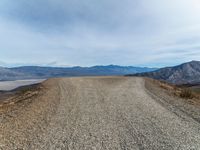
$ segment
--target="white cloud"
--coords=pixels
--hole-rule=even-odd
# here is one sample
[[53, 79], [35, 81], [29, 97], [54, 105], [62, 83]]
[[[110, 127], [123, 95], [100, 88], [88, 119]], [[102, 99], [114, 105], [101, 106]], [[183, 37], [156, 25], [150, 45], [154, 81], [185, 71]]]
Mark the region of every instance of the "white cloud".
[[52, 64], [53, 61], [55, 65], [80, 65], [84, 66], [100, 64], [107, 64], [156, 66], [176, 64], [194, 59], [200, 60], [200, 4], [199, 0], [170, 0], [166, 1], [154, 0], [127, 0], [123, 1], [115, 0], [105, 0], [99, 1], [87, 0], [83, 1], [75, 0], [60, 0], [56, 1], [50, 0], [46, 0], [42, 1], [38, 0], [21, 0], [17, 1], [11, 0], [2, 0], [0, 3], [0, 51], [1, 53], [0, 60], [12, 63], [41, 64]]

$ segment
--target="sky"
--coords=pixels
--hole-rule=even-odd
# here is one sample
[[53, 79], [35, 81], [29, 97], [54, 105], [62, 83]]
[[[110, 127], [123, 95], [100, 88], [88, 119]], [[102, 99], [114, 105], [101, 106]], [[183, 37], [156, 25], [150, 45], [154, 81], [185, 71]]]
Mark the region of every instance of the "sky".
[[105, 65], [113, 64], [127, 66], [139, 66], [156, 67], [171, 66], [193, 60], [200, 60], [200, 0], [107, 0], [17, 0], [0, 0], [0, 66], [7, 66], [32, 65], [57, 66], [82, 66]]

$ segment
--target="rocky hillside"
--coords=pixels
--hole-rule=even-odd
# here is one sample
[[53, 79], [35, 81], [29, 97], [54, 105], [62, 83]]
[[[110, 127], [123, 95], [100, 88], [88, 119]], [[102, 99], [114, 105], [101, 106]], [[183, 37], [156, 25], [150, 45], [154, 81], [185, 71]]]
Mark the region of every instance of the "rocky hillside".
[[144, 73], [139, 73], [131, 75], [129, 76], [137, 76], [148, 77], [160, 80], [163, 80], [173, 84], [199, 84], [200, 82], [200, 61], [193, 61], [186, 63], [173, 67], [168, 67], [157, 70], [152, 72]]

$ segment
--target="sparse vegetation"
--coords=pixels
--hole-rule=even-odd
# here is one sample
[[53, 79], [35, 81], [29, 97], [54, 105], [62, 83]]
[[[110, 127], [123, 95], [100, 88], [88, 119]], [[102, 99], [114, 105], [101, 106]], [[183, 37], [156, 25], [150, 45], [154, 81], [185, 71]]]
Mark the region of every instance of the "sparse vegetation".
[[34, 85], [23, 86], [18, 88], [15, 90], [14, 91], [19, 94], [26, 94], [27, 92], [34, 91], [38, 89], [38, 84], [34, 84]]
[[186, 99], [194, 99], [192, 98], [200, 99], [200, 88], [196, 88], [194, 89], [187, 85], [181, 85], [179, 86], [170, 84], [164, 81], [155, 80], [153, 79], [147, 78], [147, 80], [152, 82], [160, 87], [166, 91], [168, 91], [168, 93], [173, 94], [175, 96], [176, 96]]
[[194, 97], [194, 96], [191, 90], [189, 89], [183, 89], [182, 91], [181, 89], [180, 97], [183, 98], [189, 98], [190, 99]]

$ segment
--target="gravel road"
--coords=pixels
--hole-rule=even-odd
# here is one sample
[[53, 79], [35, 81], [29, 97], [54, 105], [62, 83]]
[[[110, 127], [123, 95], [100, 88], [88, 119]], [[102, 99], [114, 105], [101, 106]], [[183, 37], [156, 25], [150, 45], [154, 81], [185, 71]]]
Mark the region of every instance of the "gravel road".
[[0, 149], [5, 150], [23, 149], [28, 150], [36, 149], [43, 150], [92, 150], [113, 150], [117, 149], [126, 150], [174, 150], [178, 149], [183, 150], [200, 150], [200, 123], [188, 115], [183, 111], [172, 111], [171, 106], [165, 105], [164, 100], [152, 95], [145, 87], [145, 81], [143, 78], [125, 77], [86, 77], [84, 78], [73, 78], [51, 79], [44, 82], [40, 91], [36, 96], [28, 98], [15, 104], [0, 108]]

